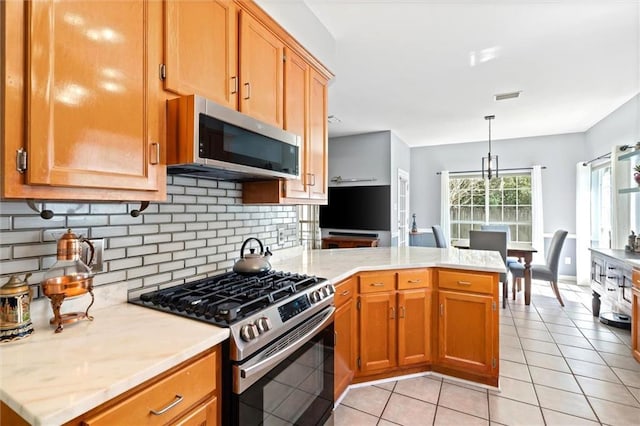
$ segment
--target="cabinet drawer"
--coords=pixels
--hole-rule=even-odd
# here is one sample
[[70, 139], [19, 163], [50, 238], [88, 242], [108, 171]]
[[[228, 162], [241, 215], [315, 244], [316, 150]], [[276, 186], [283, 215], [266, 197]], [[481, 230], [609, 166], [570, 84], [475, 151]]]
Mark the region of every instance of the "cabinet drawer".
[[490, 294], [493, 292], [493, 287], [498, 284], [494, 282], [492, 276], [468, 272], [452, 271], [440, 270], [438, 277], [438, 284], [440, 288]]
[[640, 289], [640, 270], [634, 268], [632, 272], [632, 283], [634, 288]]
[[355, 277], [353, 277], [348, 279], [341, 282], [335, 286], [334, 303], [337, 309], [348, 301], [352, 299], [355, 288]]
[[[123, 424], [138, 425], [162, 425], [182, 414], [191, 406], [215, 390], [216, 384], [216, 351], [188, 365], [108, 409], [84, 420], [83, 424], [89, 426], [95, 426]], [[176, 402], [174, 407], [169, 409], [163, 414], [152, 414], [151, 410], [160, 411]]]
[[431, 286], [431, 271], [428, 269], [409, 269], [407, 270], [402, 270], [398, 271], [398, 284], [397, 288], [400, 290], [418, 288], [425, 288]]
[[395, 279], [396, 275], [395, 272], [388, 272], [383, 271], [379, 272], [370, 272], [359, 274], [359, 290], [360, 294], [384, 291], [391, 291], [395, 290]]

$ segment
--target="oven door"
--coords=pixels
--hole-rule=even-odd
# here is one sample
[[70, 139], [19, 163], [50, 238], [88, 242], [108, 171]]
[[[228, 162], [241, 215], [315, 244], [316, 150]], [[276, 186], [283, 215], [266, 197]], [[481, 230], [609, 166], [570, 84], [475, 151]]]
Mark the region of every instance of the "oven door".
[[333, 392], [334, 336], [333, 313], [336, 309], [332, 307], [319, 313], [285, 335], [245, 362], [233, 366], [232, 424], [245, 426], [260, 425], [323, 425], [329, 417], [333, 408]]

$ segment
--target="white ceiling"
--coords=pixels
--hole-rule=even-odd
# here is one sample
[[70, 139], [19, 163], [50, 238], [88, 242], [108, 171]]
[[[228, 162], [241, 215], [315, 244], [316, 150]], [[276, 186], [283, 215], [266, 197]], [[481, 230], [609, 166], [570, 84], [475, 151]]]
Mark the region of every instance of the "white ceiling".
[[[329, 88], [329, 113], [342, 121], [329, 124], [330, 137], [385, 130], [391, 130], [410, 147], [487, 140], [488, 126], [483, 116], [493, 114], [492, 140], [585, 131], [640, 91], [640, 0], [492, 0], [441, 1], [418, 0], [303, 0], [336, 40], [335, 78]], [[522, 90], [520, 98], [495, 102], [493, 95]]]

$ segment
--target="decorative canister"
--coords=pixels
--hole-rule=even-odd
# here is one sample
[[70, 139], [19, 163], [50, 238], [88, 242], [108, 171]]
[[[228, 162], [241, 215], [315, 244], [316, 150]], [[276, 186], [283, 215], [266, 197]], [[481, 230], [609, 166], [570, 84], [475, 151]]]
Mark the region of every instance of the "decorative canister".
[[11, 276], [9, 280], [4, 286], [0, 287], [0, 342], [7, 342], [27, 337], [34, 331], [30, 314], [30, 305], [32, 298], [32, 293], [27, 281], [32, 273], [27, 273], [22, 281], [16, 276]]

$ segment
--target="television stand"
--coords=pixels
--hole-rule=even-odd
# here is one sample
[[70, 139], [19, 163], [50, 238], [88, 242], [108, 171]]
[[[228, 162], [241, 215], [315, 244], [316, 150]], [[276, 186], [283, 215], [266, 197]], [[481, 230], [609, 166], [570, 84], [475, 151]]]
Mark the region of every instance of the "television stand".
[[376, 237], [356, 236], [342, 235], [343, 236], [333, 235], [328, 237], [322, 238], [322, 249], [341, 248], [375, 247], [377, 247], [379, 243], [379, 239]]

